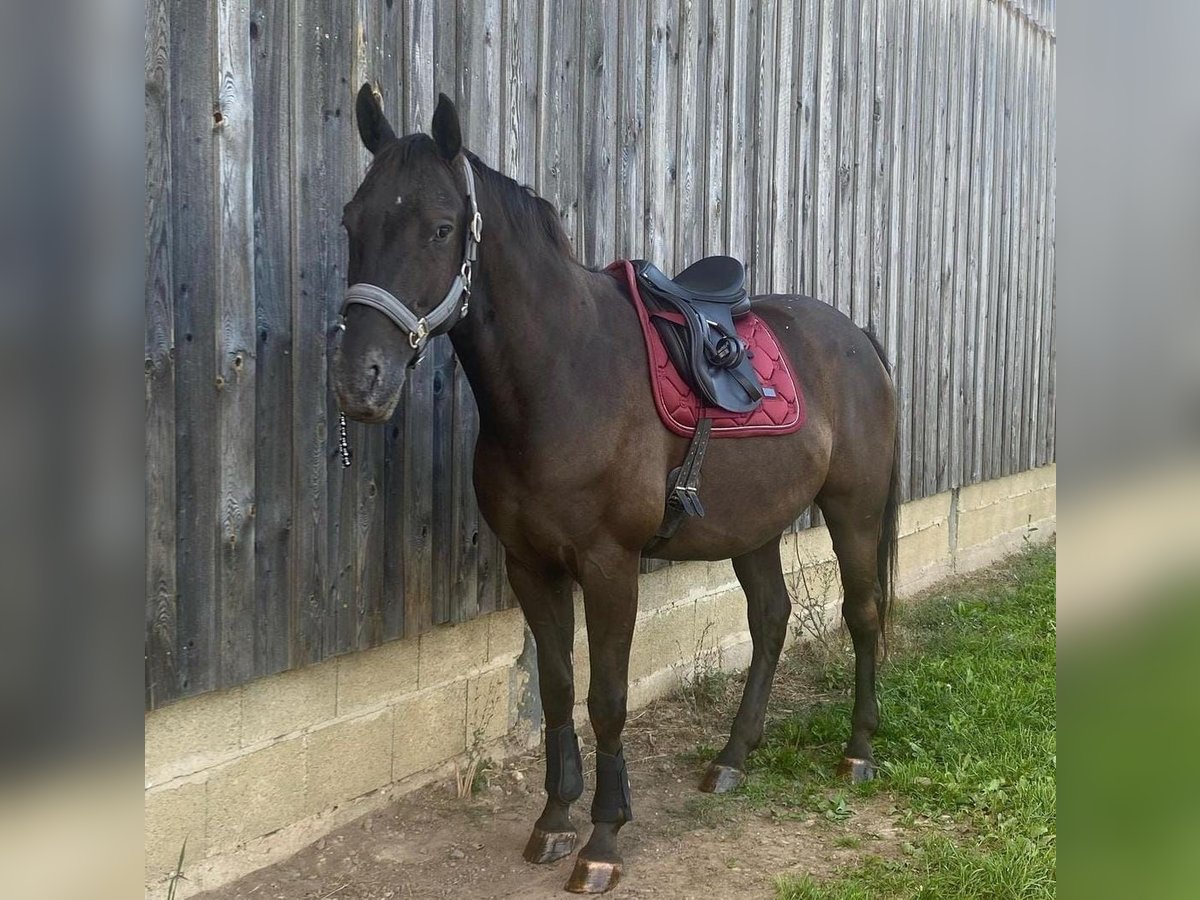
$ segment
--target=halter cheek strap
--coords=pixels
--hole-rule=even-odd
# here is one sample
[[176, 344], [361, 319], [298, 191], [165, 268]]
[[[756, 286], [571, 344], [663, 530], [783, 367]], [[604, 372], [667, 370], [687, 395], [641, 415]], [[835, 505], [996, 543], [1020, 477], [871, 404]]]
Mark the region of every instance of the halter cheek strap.
[[420, 352], [429, 338], [447, 332], [468, 314], [472, 279], [472, 269], [482, 237], [482, 219], [477, 205], [472, 167], [464, 154], [462, 160], [467, 189], [469, 223], [460, 270], [442, 300], [424, 316], [419, 316], [389, 291], [379, 286], [363, 282], [351, 285], [345, 293], [341, 309], [343, 316], [350, 305], [357, 304], [375, 308], [408, 334], [410, 346]]

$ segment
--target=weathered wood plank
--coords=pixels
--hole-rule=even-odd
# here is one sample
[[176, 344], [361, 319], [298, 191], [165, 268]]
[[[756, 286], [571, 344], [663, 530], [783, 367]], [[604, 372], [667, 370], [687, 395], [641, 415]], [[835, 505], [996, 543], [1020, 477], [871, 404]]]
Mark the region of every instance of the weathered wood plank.
[[1016, 19], [1009, 8], [999, 8], [1000, 60], [998, 65], [997, 156], [997, 183], [995, 187], [996, 213], [996, 232], [994, 240], [993, 291], [994, 313], [990, 330], [992, 355], [989, 367], [987, 452], [989, 464], [984, 478], [991, 479], [1004, 474], [1002, 440], [1004, 420], [1003, 407], [1003, 386], [1006, 347], [1008, 251], [1011, 237], [1010, 227], [1011, 150], [1011, 88], [1013, 61], [1012, 39]]
[[817, 128], [817, 208], [815, 226], [815, 296], [825, 302], [835, 305], [837, 288], [835, 264], [836, 242], [835, 218], [837, 185], [836, 157], [838, 109], [837, 90], [841, 27], [841, 4], [822, 2], [820, 18], [818, 93], [816, 102]]
[[249, 679], [254, 673], [254, 629], [245, 626], [254, 620], [254, 505], [255, 370], [252, 158], [254, 127], [248, 5], [224, 4], [217, 5], [216, 104], [214, 115], [216, 197], [216, 331], [214, 344], [216, 375], [216, 418], [218, 453], [219, 553], [216, 590], [220, 605], [221, 684], [234, 685]]
[[777, 72], [775, 56], [777, 52], [775, 36], [778, 4], [772, 0], [760, 0], [756, 4], [755, 31], [751, 33], [750, 44], [752, 56], [748, 74], [752, 99], [752, 141], [749, 151], [751, 165], [750, 198], [750, 243], [747, 264], [752, 293], [768, 293], [774, 290], [772, 283], [773, 220], [772, 207], [774, 172], [776, 94]]
[[538, 63], [538, 34], [527, 25], [537, 18], [537, 0], [504, 0], [502, 12], [504, 35], [503, 51], [505, 76], [503, 97], [504, 125], [502, 132], [502, 171], [522, 184], [534, 184], [536, 179], [537, 147]]
[[682, 268], [703, 256], [705, 207], [705, 193], [700, 182], [704, 175], [706, 137], [698, 133], [704, 122], [707, 93], [704, 64], [707, 46], [705, 34], [705, 0], [680, 0], [679, 15], [677, 82], [674, 89], [678, 98], [675, 233], [674, 255], [676, 268]]
[[890, 130], [894, 127], [891, 102], [895, 92], [894, 71], [895, 42], [894, 37], [896, 5], [884, 2], [876, 4], [870, 121], [871, 145], [870, 149], [871, 193], [869, 208], [869, 241], [867, 265], [867, 326], [889, 352], [889, 360], [893, 357], [892, 344], [893, 338], [886, 315], [887, 243], [889, 209], [886, 202], [891, 193], [889, 153], [892, 147]]
[[172, 218], [172, 270], [175, 311], [176, 395], [175, 414], [178, 590], [177, 627], [178, 695], [187, 695], [215, 689], [219, 684], [219, 645], [216, 582], [217, 463], [215, 385], [217, 373], [215, 351], [215, 201], [213, 174], [215, 164], [213, 99], [216, 95], [212, 62], [215, 52], [215, 22], [205, 4], [172, 5], [170, 55]]
[[574, 4], [558, 5], [544, 0], [541, 12], [540, 81], [537, 140], [537, 189], [558, 211], [568, 236], [575, 240], [578, 212], [578, 127], [580, 111], [577, 107], [575, 86], [578, 45], [578, 9]]
[[853, 81], [856, 86], [854, 156], [852, 175], [853, 203], [852, 244], [844, 248], [851, 265], [850, 311], [855, 322], [861, 326], [869, 326], [870, 318], [871, 283], [870, 270], [872, 227], [871, 221], [874, 173], [873, 160], [873, 139], [875, 91], [875, 60], [876, 0], [860, 0], [857, 28], [857, 66]]
[[645, 29], [642, 24], [646, 18], [646, 0], [622, 0], [619, 11], [618, 50], [621, 77], [618, 86], [618, 147], [616, 163], [616, 255], [629, 258], [646, 257], [644, 202], [646, 81]]
[[973, 383], [978, 371], [976, 328], [978, 299], [979, 230], [982, 166], [980, 157], [984, 113], [983, 104], [984, 76], [983, 11], [979, 4], [972, 4], [965, 11], [966, 24], [964, 53], [969, 75], [964, 87], [963, 103], [964, 116], [969, 116], [969, 126], [961, 133], [960, 166], [960, 207], [955, 294], [962, 311], [956, 322], [956, 386], [954, 394], [957, 416], [955, 431], [958, 441], [956, 457], [952, 461], [953, 484], [957, 486], [974, 482], [972, 467], [976, 408]]
[[336, 211], [346, 201], [339, 190], [339, 153], [345, 154], [344, 135], [330, 123], [344, 95], [339, 91], [350, 72], [333, 69], [335, 35], [328, 28], [333, 17], [332, 0], [314, 0], [297, 8], [291, 47], [292, 69], [299, 77], [292, 83], [291, 144], [293, 148], [292, 247], [293, 407], [293, 537], [291, 551], [293, 622], [293, 664], [319, 661], [334, 652], [334, 619], [330, 605], [336, 555], [331, 555], [329, 528], [331, 503], [330, 472], [329, 407], [326, 363], [331, 290], [339, 295], [343, 287], [333, 276], [342, 254]]
[[917, 372], [917, 353], [918, 319], [915, 301], [918, 268], [917, 249], [919, 204], [918, 203], [920, 142], [922, 55], [926, 50], [923, 37], [924, 3], [913, 3], [909, 9], [906, 45], [909, 49], [905, 78], [905, 94], [907, 101], [905, 112], [904, 189], [902, 244], [900, 255], [903, 278], [897, 284], [897, 306], [900, 311], [899, 371], [901, 458], [900, 474], [901, 495], [905, 500], [915, 498], [919, 483], [913, 481], [913, 458], [916, 453], [914, 430], [914, 379]]
[[902, 368], [906, 354], [901, 332], [902, 281], [903, 275], [904, 198], [907, 192], [905, 155], [909, 97], [906, 80], [909, 67], [909, 6], [889, 5], [893, 51], [889, 65], [891, 89], [887, 153], [888, 157], [887, 239], [885, 312], [887, 341], [893, 367], [893, 378], [899, 388], [902, 382]]
[[770, 290], [779, 293], [794, 292], [797, 249], [794, 208], [797, 192], [795, 177], [794, 141], [796, 110], [794, 47], [795, 27], [794, 4], [783, 2], [776, 5], [775, 49], [774, 53], [775, 79], [773, 121], [774, 138], [771, 158], [770, 223], [765, 239], [770, 248], [771, 275], [769, 282]]
[[963, 308], [961, 274], [965, 266], [959, 263], [959, 243], [964, 235], [966, 176], [962, 147], [968, 143], [970, 131], [970, 111], [966, 104], [970, 88], [965, 6], [952, 6], [950, 13], [950, 41], [948, 57], [945, 190], [943, 222], [940, 291], [942, 341], [939, 360], [937, 474], [937, 491], [943, 491], [958, 486], [958, 475], [962, 403], [958, 371], [960, 362], [957, 344], [961, 340]]
[[146, 706], [151, 709], [178, 694], [177, 623], [175, 418], [174, 319], [172, 262], [171, 73], [171, 12], [165, 0], [147, 0], [145, 11], [145, 151], [146, 157], [145, 244], [145, 385], [146, 635]]
[[[327, 256], [319, 273], [323, 335], [331, 335], [336, 322], [337, 299], [344, 289], [347, 254], [344, 231], [340, 226], [340, 210], [352, 195], [362, 147], [341, 124], [351, 120], [360, 43], [356, 5], [336, 2], [320, 27], [329, 35], [325, 61], [329, 71], [322, 122], [328, 180], [320, 187], [324, 197], [318, 214]], [[327, 539], [329, 544], [330, 580], [326, 602], [331, 652], [338, 653], [354, 650], [360, 599], [357, 594], [359, 580], [357, 542], [358, 537], [360, 477], [375, 468], [380, 430], [351, 422], [349, 432], [357, 463], [352, 469], [343, 468], [335, 441], [327, 442], [325, 456], [328, 497]], [[332, 384], [326, 376], [325, 419], [327, 430], [336, 428], [340, 408]]]
[[292, 99], [289, 72], [291, 39], [290, 4], [281, 0], [255, 0], [251, 9], [251, 38], [254, 128], [253, 151], [254, 252], [254, 298], [256, 306], [255, 561], [255, 673], [261, 675], [285, 670], [291, 663], [291, 636], [292, 622], [290, 564], [293, 495], [292, 414], [292, 226], [290, 112]]
[[820, 0], [804, 0], [800, 13], [800, 27], [795, 30], [798, 60], [798, 73], [795, 147], [797, 188], [796, 217], [795, 225], [798, 255], [795, 290], [810, 296], [816, 296], [815, 269], [816, 238], [815, 201], [817, 190], [816, 140], [818, 117], [816, 106], [817, 100], [817, 69], [820, 14]]
[[615, 161], [617, 142], [618, 37], [610, 16], [600, 5], [587, 5], [583, 11], [579, 106], [585, 124], [581, 132], [581, 206], [579, 225], [582, 237], [578, 246], [579, 256], [586, 265], [601, 266], [611, 261], [616, 253], [616, 198]]
[[650, 0], [646, 28], [647, 33], [645, 220], [647, 257], [668, 272], [675, 271], [674, 248], [676, 177], [676, 124], [677, 100], [675, 96], [678, 69], [676, 57], [678, 34], [678, 15], [676, 0]]
[[726, 84], [730, 29], [728, 0], [708, 0], [706, 26], [701, 33], [706, 45], [706, 99], [699, 143], [704, 145], [703, 194], [704, 211], [703, 234], [704, 240], [703, 255], [726, 253], [726, 221], [728, 204], [725, 191], [726, 153], [729, 138], [727, 129], [730, 98]]
[[753, 104], [748, 85], [752, 83], [749, 51], [753, 22], [753, 6], [749, 0], [729, 0], [729, 50], [727, 58], [727, 76], [730, 87], [727, 98], [729, 115], [727, 132], [725, 193], [726, 199], [726, 253], [742, 260], [747, 260], [751, 237], [748, 224], [751, 206], [749, 202], [750, 180], [749, 131], [753, 126]]
[[835, 219], [834, 279], [835, 289], [834, 300], [837, 308], [849, 316], [853, 316], [852, 304], [854, 253], [854, 233], [855, 165], [857, 141], [857, 120], [856, 109], [859, 49], [859, 13], [862, 0], [846, 0], [841, 4], [842, 16], [839, 38], [840, 61], [836, 63], [837, 87], [835, 98], [838, 108], [838, 125], [834, 136], [837, 143], [834, 155], [835, 175], [835, 202], [833, 212]]

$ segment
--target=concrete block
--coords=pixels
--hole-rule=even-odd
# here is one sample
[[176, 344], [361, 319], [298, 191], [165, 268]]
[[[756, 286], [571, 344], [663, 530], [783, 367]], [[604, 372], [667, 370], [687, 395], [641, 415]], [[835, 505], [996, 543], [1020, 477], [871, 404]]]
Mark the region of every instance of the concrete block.
[[419, 640], [414, 638], [388, 642], [375, 648], [342, 656], [337, 659], [337, 715], [344, 715], [359, 710], [390, 703], [399, 697], [418, 690]]
[[681, 599], [678, 594], [678, 574], [676, 570], [685, 566], [675, 564], [640, 576], [638, 588], [639, 610], [643, 612], [652, 611]]
[[948, 522], [951, 508], [952, 492], [948, 491], [931, 496], [911, 501], [902, 505], [899, 514], [899, 535], [904, 536], [928, 527]]
[[393, 728], [393, 709], [387, 708], [381, 711], [350, 719], [339, 721], [306, 735], [304, 739], [307, 759], [307, 805], [309, 813], [315, 813], [388, 785], [391, 781]]
[[523, 652], [527, 633], [525, 620], [522, 611], [518, 608], [497, 611], [486, 616], [488, 623], [488, 648], [487, 657], [490, 663], [513, 660]]
[[898, 542], [897, 560], [901, 581], [905, 573], [918, 571], [939, 563], [948, 563], [950, 556], [948, 523], [942, 523], [901, 537]]
[[734, 636], [720, 646], [719, 651], [720, 668], [726, 672], [739, 672], [748, 668], [752, 659], [753, 649], [753, 642], [748, 638], [743, 638], [739, 636]]
[[148, 786], [197, 771], [237, 750], [240, 746], [241, 732], [241, 689], [209, 693], [186, 699], [145, 714], [145, 776]]
[[669, 668], [661, 669], [645, 677], [631, 681], [628, 689], [627, 702], [627, 709], [632, 710], [643, 707], [657, 699], [664, 697], [679, 690], [686, 682], [691, 670], [685, 666], [675, 666]]
[[206, 788], [204, 780], [194, 780], [153, 789], [145, 793], [144, 824], [145, 877], [147, 882], [156, 881], [168, 875], [177, 865], [181, 848], [186, 840], [185, 870], [189, 861], [202, 859], [207, 853]]
[[[696, 601], [695, 625], [696, 641], [702, 652], [715, 648], [727, 638], [734, 635], [748, 632], [747, 608], [745, 595], [739, 587]], [[684, 663], [691, 659], [682, 659]]]
[[458, 681], [400, 700], [394, 707], [394, 727], [392, 780], [396, 781], [445, 761], [463, 752], [466, 747], [466, 681]]
[[836, 561], [825, 560], [801, 566], [792, 572], [785, 573], [785, 583], [794, 606], [818, 604], [827, 606], [832, 603], [840, 602], [842, 591], [839, 568]]
[[306, 814], [305, 789], [306, 782], [304, 740], [299, 736], [249, 753], [209, 773], [207, 796], [207, 832], [210, 849], [224, 848], [267, 834], [299, 819]]
[[484, 666], [488, 659], [489, 627], [488, 616], [483, 616], [460, 624], [439, 626], [419, 636], [420, 654], [418, 683], [422, 689], [447, 682], [464, 675], [467, 671]]
[[959, 507], [960, 511], [977, 509], [1030, 492], [1038, 491], [1055, 484], [1056, 473], [1054, 464], [963, 487], [960, 492]]
[[1031, 524], [1053, 514], [1053, 492], [1050, 488], [1013, 496], [979, 508], [960, 510], [958, 532], [958, 547], [965, 548], [986, 543], [998, 536], [1012, 531], [1027, 531]]
[[638, 621], [634, 634], [629, 669], [630, 680], [638, 679], [683, 660], [690, 660], [696, 655], [697, 647], [694, 604], [669, 608]]
[[507, 665], [484, 673], [468, 682], [467, 687], [466, 731], [468, 745], [496, 740], [505, 736], [508, 732], [511, 720], [511, 693], [512, 669]]
[[713, 593], [729, 589], [739, 585], [730, 560], [719, 560], [702, 563], [692, 563], [684, 565], [698, 566], [704, 565], [706, 572], [704, 583], [706, 587], [705, 593]]
[[242, 726], [241, 743], [246, 746], [306, 728], [332, 718], [336, 715], [338, 661], [330, 660], [320, 664], [259, 679], [245, 685], [242, 690]]

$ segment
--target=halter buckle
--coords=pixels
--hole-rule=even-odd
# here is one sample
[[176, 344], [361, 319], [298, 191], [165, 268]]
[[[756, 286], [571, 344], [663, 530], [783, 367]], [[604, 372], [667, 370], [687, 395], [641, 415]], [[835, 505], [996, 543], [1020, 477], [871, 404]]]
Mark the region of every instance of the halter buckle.
[[422, 317], [418, 321], [416, 330], [409, 333], [409, 342], [412, 349], [417, 350], [425, 343], [428, 335], [426, 320]]
[[473, 239], [477, 243], [481, 243], [482, 237], [482, 218], [480, 213], [477, 209], [473, 215], [470, 225], [470, 233]]

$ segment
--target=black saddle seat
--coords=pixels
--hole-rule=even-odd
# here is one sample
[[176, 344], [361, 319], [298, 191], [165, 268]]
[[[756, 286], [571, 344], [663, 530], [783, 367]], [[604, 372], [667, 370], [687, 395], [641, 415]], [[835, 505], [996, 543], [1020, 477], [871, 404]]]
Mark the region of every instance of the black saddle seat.
[[651, 263], [634, 259], [633, 264], [644, 300], [671, 359], [676, 368], [702, 397], [707, 405], [737, 412], [749, 412], [760, 405], [764, 393], [749, 358], [748, 349], [735, 330], [734, 319], [750, 311], [751, 305], [745, 286], [745, 270], [742, 262], [727, 256], [714, 256], [695, 262], [672, 280]]
[[671, 279], [651, 263], [640, 260], [633, 262], [641, 278], [650, 283], [657, 292], [671, 295], [685, 301], [696, 300], [709, 303], [729, 304], [731, 315], [735, 318], [749, 311], [750, 303], [745, 286], [746, 274], [744, 265], [737, 259], [727, 256], [711, 256], [695, 262]]

